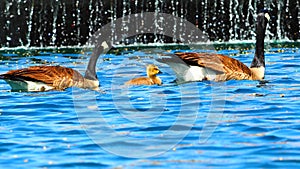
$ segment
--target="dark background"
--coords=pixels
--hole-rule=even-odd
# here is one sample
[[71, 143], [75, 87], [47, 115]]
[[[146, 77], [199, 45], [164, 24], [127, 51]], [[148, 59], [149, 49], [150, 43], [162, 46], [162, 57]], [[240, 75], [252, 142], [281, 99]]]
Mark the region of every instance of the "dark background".
[[[253, 40], [255, 37], [255, 17], [259, 10], [265, 7], [269, 9], [272, 19], [268, 27], [267, 34], [270, 40], [290, 40], [294, 41], [300, 39], [299, 27], [300, 21], [300, 0], [271, 0], [267, 1], [245, 0], [57, 0], [1, 0], [0, 5], [0, 47], [35, 46], [41, 47], [50, 46], [80, 46], [85, 44], [87, 40], [93, 33], [113, 19], [116, 19], [126, 15], [143, 12], [162, 12], [186, 19], [204, 32], [211, 41], [217, 41], [226, 42], [232, 40]], [[166, 43], [175, 42], [172, 38], [164, 36], [160, 34], [154, 35], [144, 35], [134, 39], [130, 42], [148, 43], [151, 42], [161, 42]]]

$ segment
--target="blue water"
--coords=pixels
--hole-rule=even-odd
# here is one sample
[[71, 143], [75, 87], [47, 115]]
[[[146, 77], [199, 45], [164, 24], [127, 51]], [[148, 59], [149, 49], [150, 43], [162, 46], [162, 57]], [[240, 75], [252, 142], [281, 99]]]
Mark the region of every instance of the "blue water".
[[[266, 61], [266, 82], [262, 83], [255, 81], [230, 81], [222, 83], [204, 82], [197, 82], [178, 85], [174, 84], [175, 76], [173, 72], [167, 65], [154, 61], [160, 55], [146, 50], [136, 51], [128, 51], [117, 54], [108, 54], [101, 56], [97, 65], [97, 73], [100, 80], [102, 92], [96, 92], [74, 88], [70, 88], [64, 91], [54, 91], [37, 93], [33, 92], [26, 93], [10, 92], [10, 88], [4, 81], [0, 81], [0, 168], [137, 168], [243, 168], [299, 168], [300, 164], [300, 88], [299, 77], [300, 50], [296, 48], [268, 48], [265, 53]], [[18, 54], [5, 53], [1, 58], [0, 74], [9, 70], [42, 64], [53, 65], [61, 65], [73, 68], [83, 73], [89, 58], [85, 54], [43, 52], [21, 58]], [[163, 73], [159, 75], [163, 82], [163, 86], [149, 86], [127, 87], [122, 84], [135, 76], [145, 76], [145, 64], [155, 63]], [[254, 50], [229, 49], [216, 52], [228, 55], [250, 65], [253, 56]]]

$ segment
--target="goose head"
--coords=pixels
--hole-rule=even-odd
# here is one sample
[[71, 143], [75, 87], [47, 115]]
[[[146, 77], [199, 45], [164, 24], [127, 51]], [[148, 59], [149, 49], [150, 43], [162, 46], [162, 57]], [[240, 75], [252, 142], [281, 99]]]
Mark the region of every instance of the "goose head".
[[257, 22], [259, 25], [257, 26], [261, 26], [263, 30], [265, 30], [267, 25], [267, 24], [270, 20], [271, 19], [270, 14], [268, 9], [264, 9], [260, 10], [260, 11], [257, 18]]

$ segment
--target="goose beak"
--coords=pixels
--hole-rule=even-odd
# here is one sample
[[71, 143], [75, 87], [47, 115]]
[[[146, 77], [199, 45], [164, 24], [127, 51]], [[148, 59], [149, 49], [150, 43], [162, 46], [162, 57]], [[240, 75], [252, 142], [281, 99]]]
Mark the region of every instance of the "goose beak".
[[162, 74], [163, 72], [159, 70], [158, 73], [158, 74]]

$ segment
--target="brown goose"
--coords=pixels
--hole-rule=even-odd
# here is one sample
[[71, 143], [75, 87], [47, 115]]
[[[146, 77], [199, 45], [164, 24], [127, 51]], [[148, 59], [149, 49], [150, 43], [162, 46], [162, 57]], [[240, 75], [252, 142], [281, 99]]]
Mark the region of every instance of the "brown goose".
[[267, 23], [269, 21], [270, 17], [267, 10], [263, 10], [257, 15], [256, 34], [256, 49], [254, 57], [252, 62], [250, 68], [241, 62], [237, 60], [224, 55], [219, 54], [205, 53], [198, 53], [190, 52], [176, 53], [170, 58], [166, 58], [158, 59], [158, 61], [168, 64], [174, 71], [177, 77], [178, 82], [196, 81], [209, 80], [219, 81], [234, 80], [260, 80], [264, 79], [265, 68], [264, 47], [264, 40]]
[[93, 52], [89, 61], [87, 69], [84, 77], [77, 71], [73, 69], [65, 67], [59, 66], [34, 66], [22, 69], [8, 71], [8, 73], [0, 74], [0, 78], [6, 81], [11, 87], [13, 91], [40, 91], [59, 90], [63, 90], [67, 88], [72, 86], [82, 88], [90, 89], [95, 90], [99, 90], [99, 81], [96, 74], [95, 68], [98, 57], [102, 53], [104, 49], [109, 48], [105, 41], [102, 44], [96, 47]]
[[155, 75], [157, 75], [157, 74], [161, 73], [158, 67], [152, 64], [148, 65], [146, 69], [147, 73], [147, 77], [141, 77], [135, 78], [126, 82], [125, 84], [128, 85], [154, 85], [158, 84], [156, 85], [161, 85], [162, 83], [161, 79]]

